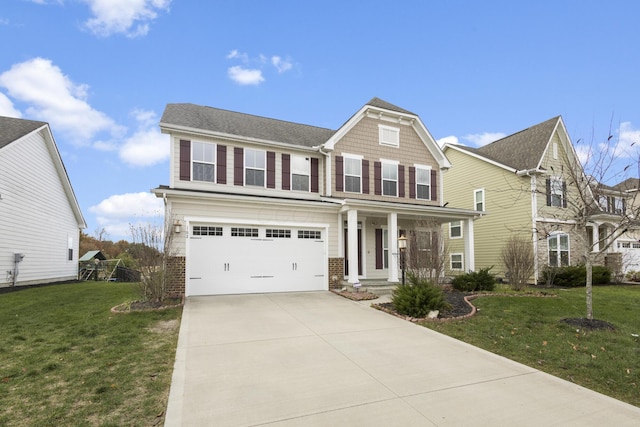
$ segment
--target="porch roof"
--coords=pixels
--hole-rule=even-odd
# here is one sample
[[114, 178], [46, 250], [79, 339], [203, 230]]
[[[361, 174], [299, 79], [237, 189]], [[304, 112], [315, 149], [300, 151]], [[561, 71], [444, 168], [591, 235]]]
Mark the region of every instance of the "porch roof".
[[356, 209], [360, 212], [370, 215], [396, 213], [401, 218], [424, 219], [425, 217], [433, 219], [441, 223], [460, 220], [475, 219], [487, 214], [479, 211], [465, 209], [423, 205], [404, 203], [394, 203], [355, 199], [344, 199], [342, 203], [341, 212], [346, 212], [352, 209]]

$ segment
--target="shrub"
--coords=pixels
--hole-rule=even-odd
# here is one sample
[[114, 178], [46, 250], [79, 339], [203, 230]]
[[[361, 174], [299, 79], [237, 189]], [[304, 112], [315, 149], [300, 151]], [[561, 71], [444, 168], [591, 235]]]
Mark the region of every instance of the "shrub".
[[493, 266], [483, 269], [481, 269], [477, 272], [471, 272], [457, 276], [452, 281], [452, 285], [454, 289], [465, 292], [488, 291], [493, 291], [495, 288], [495, 277], [490, 272]]
[[449, 307], [441, 288], [437, 287], [427, 280], [418, 278], [412, 274], [408, 274], [409, 284], [398, 286], [394, 291], [392, 297], [392, 303], [396, 312], [405, 315], [418, 318], [426, 317], [431, 310], [443, 310]]
[[513, 289], [518, 291], [524, 289], [527, 285], [529, 278], [533, 275], [535, 264], [535, 258], [533, 252], [533, 248], [531, 244], [531, 240], [521, 236], [512, 235], [507, 241], [501, 252], [501, 259], [508, 273], [507, 277], [509, 283]]
[[[565, 287], [581, 287], [586, 285], [586, 268], [583, 264], [582, 265], [574, 266], [559, 267], [554, 269], [554, 273], [555, 277], [550, 281], [554, 286]], [[610, 283], [611, 278], [611, 274], [610, 270], [602, 266], [592, 266], [592, 285], [599, 285]], [[550, 273], [546, 269], [543, 273], [543, 280], [547, 281]]]

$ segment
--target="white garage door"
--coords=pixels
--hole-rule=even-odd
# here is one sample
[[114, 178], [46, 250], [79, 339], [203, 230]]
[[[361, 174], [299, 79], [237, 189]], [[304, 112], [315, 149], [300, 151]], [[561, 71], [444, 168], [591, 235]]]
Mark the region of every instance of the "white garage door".
[[327, 289], [325, 266], [325, 238], [323, 229], [297, 227], [261, 226], [226, 224], [196, 224], [191, 226], [188, 242], [186, 295], [207, 295], [322, 290]]

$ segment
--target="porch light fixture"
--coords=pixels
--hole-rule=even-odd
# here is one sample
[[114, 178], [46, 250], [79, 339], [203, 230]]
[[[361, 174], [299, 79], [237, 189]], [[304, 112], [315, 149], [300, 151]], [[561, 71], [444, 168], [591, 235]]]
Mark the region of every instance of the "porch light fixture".
[[180, 233], [181, 231], [181, 224], [180, 220], [176, 220], [174, 223], [174, 232], [176, 233]]
[[398, 239], [398, 248], [400, 252], [400, 261], [402, 273], [402, 285], [406, 284], [405, 283], [405, 254], [407, 246], [407, 238], [403, 235], [401, 235]]

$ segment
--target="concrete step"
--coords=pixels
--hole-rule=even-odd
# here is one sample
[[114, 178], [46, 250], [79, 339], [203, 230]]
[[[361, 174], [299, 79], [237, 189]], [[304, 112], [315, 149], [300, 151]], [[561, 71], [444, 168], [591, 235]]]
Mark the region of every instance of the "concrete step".
[[397, 284], [386, 282], [362, 282], [359, 288], [355, 288], [351, 283], [345, 283], [346, 290], [350, 292], [369, 292], [379, 296], [391, 295], [397, 286]]

